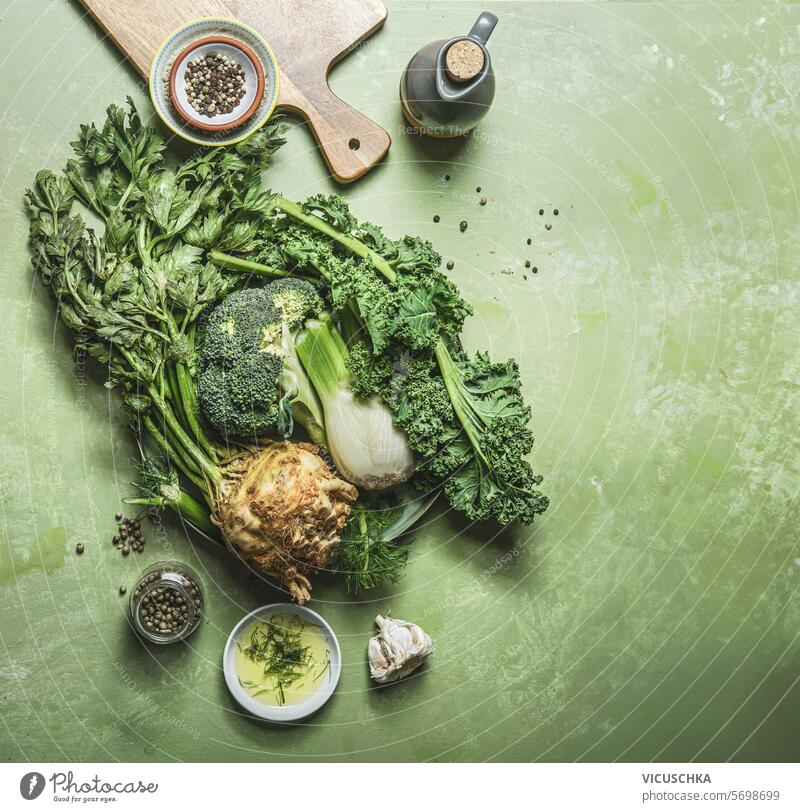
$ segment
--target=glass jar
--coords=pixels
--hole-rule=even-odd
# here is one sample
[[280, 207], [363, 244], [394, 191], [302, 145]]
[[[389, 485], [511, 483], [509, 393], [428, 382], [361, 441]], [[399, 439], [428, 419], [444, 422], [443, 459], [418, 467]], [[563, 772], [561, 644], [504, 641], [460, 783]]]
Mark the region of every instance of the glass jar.
[[199, 625], [204, 608], [202, 588], [198, 575], [192, 568], [182, 562], [171, 560], [156, 563], [145, 569], [137, 580], [131, 594], [130, 611], [132, 624], [140, 637], [157, 644], [167, 644], [187, 638]]

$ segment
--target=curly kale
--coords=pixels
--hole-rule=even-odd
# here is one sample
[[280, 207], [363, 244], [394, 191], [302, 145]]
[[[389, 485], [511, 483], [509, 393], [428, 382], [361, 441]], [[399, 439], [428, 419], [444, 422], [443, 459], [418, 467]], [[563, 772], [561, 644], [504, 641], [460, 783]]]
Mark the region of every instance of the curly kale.
[[460, 437], [450, 437], [450, 444], [443, 443], [445, 453], [465, 456], [464, 462], [445, 483], [445, 492], [454, 508], [461, 510], [471, 519], [480, 520], [495, 519], [503, 525], [516, 520], [528, 524], [548, 507], [548, 499], [538, 489], [543, 477], [534, 474], [526, 458], [533, 446], [533, 437], [528, 427], [531, 411], [522, 399], [518, 367], [514, 360], [493, 364], [486, 354], [479, 353], [472, 359], [454, 359], [443, 344], [436, 349], [437, 361], [454, 410], [469, 445]]
[[328, 300], [335, 314], [349, 307], [357, 314], [372, 343], [374, 354], [381, 355], [393, 343], [416, 350], [432, 349], [440, 338], [455, 342], [471, 309], [451, 281], [438, 270], [441, 259], [428, 241], [408, 236], [396, 241], [389, 240], [377, 226], [368, 223], [359, 226], [344, 200], [334, 195], [317, 195], [300, 205], [279, 197], [273, 215], [267, 219], [259, 244], [250, 257], [256, 263], [238, 260], [221, 252], [211, 252], [211, 260], [231, 269], [274, 275], [284, 268], [318, 277], [325, 287]]
[[388, 402], [394, 412], [396, 424], [406, 432], [410, 445], [419, 459], [416, 483], [423, 491], [442, 483], [444, 491], [453, 506], [474, 520], [495, 519], [504, 525], [516, 520], [529, 523], [548, 506], [548, 499], [537, 489], [543, 478], [534, 474], [525, 457], [532, 451], [533, 437], [528, 427], [530, 412], [521, 395], [518, 368], [513, 360], [493, 364], [486, 354], [478, 353], [471, 361], [462, 353], [452, 353], [441, 343], [433, 353], [401, 356], [394, 362], [384, 356], [376, 359], [365, 342], [359, 340], [351, 350], [349, 365], [361, 396], [378, 395]]

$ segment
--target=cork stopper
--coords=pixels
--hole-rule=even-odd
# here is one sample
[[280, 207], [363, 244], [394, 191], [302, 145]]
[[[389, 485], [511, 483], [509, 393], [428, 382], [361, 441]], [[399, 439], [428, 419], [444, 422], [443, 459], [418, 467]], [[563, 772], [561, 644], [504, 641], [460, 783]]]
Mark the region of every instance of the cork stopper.
[[480, 73], [484, 66], [484, 52], [476, 42], [464, 39], [456, 42], [449, 48], [445, 56], [445, 69], [448, 76], [455, 82], [464, 82], [472, 80]]

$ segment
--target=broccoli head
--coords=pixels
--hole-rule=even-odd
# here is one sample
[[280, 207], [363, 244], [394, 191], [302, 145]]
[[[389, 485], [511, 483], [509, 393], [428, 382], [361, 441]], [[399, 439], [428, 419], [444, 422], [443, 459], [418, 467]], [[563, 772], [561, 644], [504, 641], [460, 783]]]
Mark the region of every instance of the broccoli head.
[[[210, 314], [198, 358], [198, 399], [208, 422], [223, 435], [250, 439], [277, 431], [285, 435], [291, 432], [291, 401], [297, 393], [285, 391], [284, 382], [296, 381], [293, 331], [300, 327], [306, 318], [319, 312], [322, 302], [314, 287], [303, 280], [286, 279], [274, 282], [262, 288], [247, 289], [230, 294]], [[286, 366], [294, 373], [288, 376]]]
[[323, 310], [323, 302], [315, 287], [305, 280], [286, 278], [271, 283], [263, 290], [268, 293], [271, 303], [275, 307], [290, 330], [296, 330], [310, 315], [317, 315]]

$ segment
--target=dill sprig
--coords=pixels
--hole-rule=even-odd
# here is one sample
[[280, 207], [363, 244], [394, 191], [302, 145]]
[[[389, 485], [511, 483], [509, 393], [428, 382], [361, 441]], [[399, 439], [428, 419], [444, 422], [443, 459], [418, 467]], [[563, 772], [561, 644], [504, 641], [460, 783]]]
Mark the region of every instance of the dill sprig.
[[[267, 620], [256, 624], [251, 632], [248, 646], [237, 645], [245, 657], [263, 667], [262, 673], [267, 683], [258, 684], [248, 680], [240, 680], [240, 685], [254, 692], [253, 697], [274, 690], [279, 706], [285, 704], [285, 690], [305, 677], [319, 665], [312, 652], [311, 646], [302, 644], [302, 636], [307, 624], [295, 615], [288, 621], [280, 616], [272, 616]], [[316, 681], [330, 665], [329, 654], [326, 650], [326, 662], [311, 681]], [[302, 682], [296, 687], [302, 687]]]

